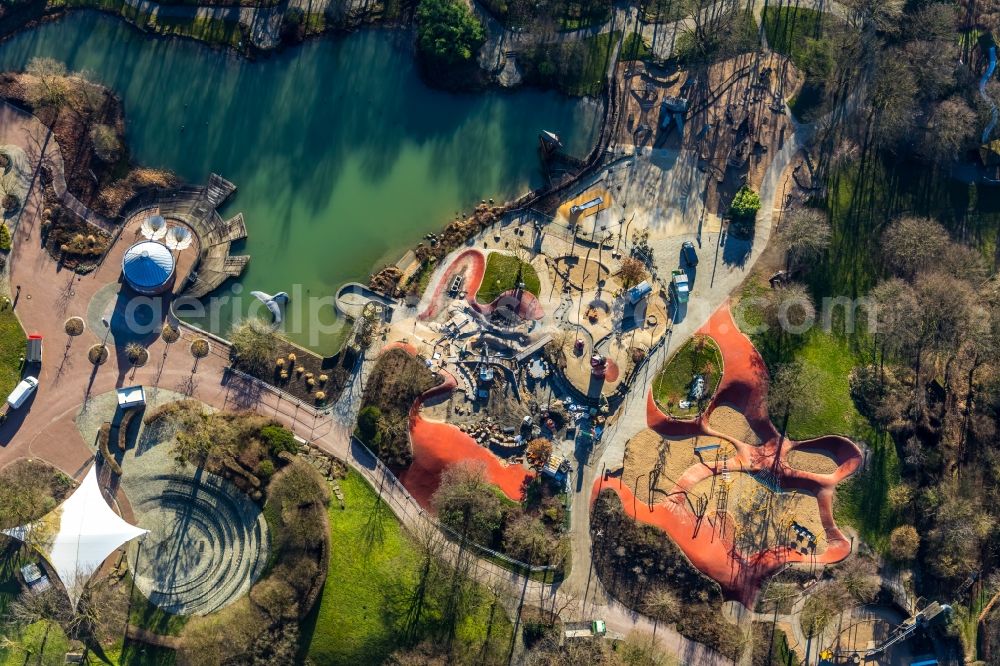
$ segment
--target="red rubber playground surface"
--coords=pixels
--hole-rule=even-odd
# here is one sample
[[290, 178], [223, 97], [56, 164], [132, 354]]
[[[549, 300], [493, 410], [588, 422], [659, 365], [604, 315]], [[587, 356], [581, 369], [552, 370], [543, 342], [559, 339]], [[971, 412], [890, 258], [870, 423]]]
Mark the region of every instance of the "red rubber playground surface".
[[[783, 545], [756, 553], [740, 553], [733, 545], [734, 526], [710, 515], [700, 524], [687, 499], [687, 493], [700, 481], [723, 471], [708, 464], [694, 464], [681, 475], [667, 500], [650, 505], [637, 499], [620, 478], [599, 477], [593, 487], [593, 502], [602, 488], [611, 488], [619, 494], [625, 511], [641, 522], [661, 528], [677, 543], [697, 568], [720, 583], [727, 598], [737, 600], [750, 607], [762, 581], [786, 563], [811, 562], [820, 564], [837, 562], [850, 555], [851, 545], [834, 521], [832, 506], [835, 487], [858, 469], [862, 461], [862, 451], [849, 439], [833, 435], [805, 441], [779, 440], [779, 434], [769, 419], [766, 404], [768, 376], [763, 360], [751, 342], [737, 328], [727, 304], [720, 308], [699, 332], [714, 338], [722, 351], [724, 371], [718, 390], [706, 412], [698, 419], [691, 421], [674, 420], [663, 414], [656, 405], [651, 392], [647, 396], [647, 424], [663, 436], [705, 436], [730, 442], [736, 450], [735, 459], [729, 459], [728, 469], [749, 472], [773, 469], [780, 488], [800, 490], [816, 498], [827, 544], [823, 552], [815, 556]], [[708, 424], [711, 413], [717, 405], [727, 403], [743, 413], [751, 427], [764, 443], [759, 446], [753, 446], [712, 429]], [[793, 468], [787, 463], [787, 454], [795, 448], [824, 451], [837, 462], [837, 469], [829, 474], [817, 474]]]
[[[478, 460], [485, 463], [488, 480], [498, 486], [512, 500], [521, 501], [523, 484], [534, 475], [519, 466], [504, 467], [495, 456], [469, 436], [453, 425], [424, 419], [419, 412], [424, 402], [438, 395], [450, 393], [457, 385], [455, 377], [443, 370], [444, 382], [422, 394], [410, 409], [409, 423], [413, 460], [409, 467], [399, 474], [400, 481], [410, 494], [425, 508], [431, 509], [431, 497], [438, 486], [443, 471], [452, 464], [467, 460]], [[396, 343], [387, 346], [383, 352], [392, 348], [400, 348], [416, 356], [416, 350], [412, 345], [405, 343]]]
[[486, 254], [476, 249], [469, 249], [459, 253], [448, 267], [436, 287], [430, 303], [425, 311], [418, 316], [422, 321], [435, 318], [447, 304], [453, 300], [448, 294], [448, 290], [454, 278], [459, 275], [464, 275], [464, 288], [469, 305], [482, 314], [488, 316], [499, 307], [506, 306], [516, 311], [521, 319], [540, 320], [544, 315], [544, 309], [533, 294], [523, 290], [519, 296], [515, 290], [509, 290], [502, 293], [489, 304], [478, 303], [475, 297], [482, 283], [486, 265]]

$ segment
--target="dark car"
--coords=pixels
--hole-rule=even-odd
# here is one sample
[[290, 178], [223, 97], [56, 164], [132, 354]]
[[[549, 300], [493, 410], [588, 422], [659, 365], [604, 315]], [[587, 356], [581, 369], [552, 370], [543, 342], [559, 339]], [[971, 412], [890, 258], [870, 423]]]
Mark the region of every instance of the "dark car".
[[692, 267], [698, 265], [698, 258], [693, 242], [687, 241], [682, 244], [682, 253], [681, 253], [686, 265]]

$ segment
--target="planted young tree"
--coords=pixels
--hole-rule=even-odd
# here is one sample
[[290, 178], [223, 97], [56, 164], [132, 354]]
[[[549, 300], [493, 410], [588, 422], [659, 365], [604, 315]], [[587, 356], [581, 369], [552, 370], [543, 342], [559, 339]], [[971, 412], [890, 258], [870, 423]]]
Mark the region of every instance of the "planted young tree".
[[544, 437], [540, 437], [530, 441], [527, 446], [526, 451], [526, 457], [529, 464], [533, 469], [539, 470], [545, 467], [552, 453], [553, 448], [552, 441]]
[[762, 205], [759, 195], [745, 184], [734, 196], [729, 206], [729, 215], [732, 219], [733, 232], [740, 236], [752, 237], [757, 213]]
[[643, 281], [646, 277], [646, 269], [644, 264], [638, 259], [634, 257], [629, 257], [623, 260], [620, 272], [620, 276], [622, 280], [623, 286], [627, 288]]
[[277, 335], [259, 319], [248, 319], [239, 323], [233, 330], [231, 334], [233, 364], [251, 374], [262, 376], [270, 370], [277, 348], [278, 340]]
[[148, 352], [142, 345], [136, 342], [130, 342], [126, 345], [125, 350], [126, 358], [133, 367], [138, 367], [144, 364], [148, 358]]

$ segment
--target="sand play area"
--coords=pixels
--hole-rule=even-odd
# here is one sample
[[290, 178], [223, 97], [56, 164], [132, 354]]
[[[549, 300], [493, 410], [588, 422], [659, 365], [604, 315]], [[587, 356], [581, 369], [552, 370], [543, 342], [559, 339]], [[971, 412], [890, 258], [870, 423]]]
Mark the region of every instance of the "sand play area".
[[729, 404], [719, 404], [713, 408], [709, 416], [708, 425], [710, 429], [727, 436], [744, 442], [752, 446], [758, 446], [763, 442], [756, 434], [743, 414], [733, 406]]
[[734, 450], [732, 446], [717, 439], [705, 436], [684, 437], [662, 436], [654, 430], [647, 428], [636, 435], [626, 445], [623, 480], [639, 499], [649, 504], [663, 501], [675, 488], [682, 474], [693, 466], [701, 464], [714, 465], [716, 459], [715, 450], [700, 457], [695, 452], [695, 447], [713, 444], [724, 444], [719, 450], [723, 456], [734, 455]]
[[[687, 495], [694, 507], [705, 506], [708, 518], [717, 518], [721, 508], [725, 507], [727, 529], [736, 530], [732, 536], [737, 548], [747, 555], [784, 545], [805, 555], [813, 552], [809, 544], [813, 540], [792, 528], [795, 524], [815, 536], [815, 554], [821, 554], [826, 546], [818, 502], [813, 495], [797, 490], [782, 490], [775, 492], [772, 485], [760, 482], [754, 475], [737, 471], [729, 474], [714, 475], [697, 483]], [[722, 504], [724, 488], [728, 490]]]
[[720, 583], [726, 598], [750, 605], [762, 581], [786, 564], [827, 564], [841, 561], [851, 553], [852, 543], [837, 526], [833, 513], [834, 488], [860, 468], [864, 455], [855, 443], [843, 437], [830, 435], [800, 442], [780, 437], [770, 420], [766, 402], [768, 376], [761, 356], [733, 322], [729, 308], [723, 305], [699, 331], [716, 339], [723, 357], [724, 373], [706, 416], [693, 420], [671, 419], [659, 409], [651, 390], [647, 394], [647, 427], [627, 443], [622, 469], [607, 473], [595, 482], [594, 491], [612, 487], [621, 497], [624, 510], [640, 522], [663, 529], [674, 540], [697, 568]]
[[550, 276], [552, 284], [561, 289], [568, 282], [573, 288], [584, 291], [597, 289], [600, 283], [607, 280], [610, 274], [609, 269], [595, 259], [580, 260], [578, 256], [564, 256], [556, 259], [551, 265]]

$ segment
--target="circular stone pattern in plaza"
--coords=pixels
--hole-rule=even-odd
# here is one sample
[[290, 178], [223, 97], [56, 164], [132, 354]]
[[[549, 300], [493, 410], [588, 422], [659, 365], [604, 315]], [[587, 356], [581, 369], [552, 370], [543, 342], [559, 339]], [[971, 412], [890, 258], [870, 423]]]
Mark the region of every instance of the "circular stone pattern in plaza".
[[[178, 466], [172, 451], [175, 432], [163, 420], [146, 427], [138, 416], [134, 420], [135, 432], [129, 432], [127, 452], [118, 454], [123, 472], [121, 484], [135, 515], [135, 524], [150, 531], [143, 539], [132, 542], [128, 550], [128, 566], [135, 571], [136, 585], [153, 604], [170, 613], [203, 615], [217, 611], [245, 595], [264, 570], [270, 551], [270, 541], [266, 522], [259, 506], [229, 481], [191, 465]], [[77, 425], [86, 442], [94, 442], [102, 422], [113, 418], [117, 402], [116, 392], [112, 391], [94, 398], [77, 418]], [[182, 395], [163, 389], [147, 392], [147, 414], [158, 405], [183, 399]]]
[[[139, 548], [132, 549], [130, 560], [136, 573], [136, 584], [153, 604], [166, 611], [177, 614], [206, 614], [216, 611], [246, 594], [265, 566], [269, 549], [267, 527], [260, 509], [230, 482], [203, 471], [195, 474], [152, 474], [142, 477], [142, 482], [126, 484], [126, 491], [132, 503], [139, 525], [151, 531]], [[134, 562], [138, 552], [138, 566]]]

